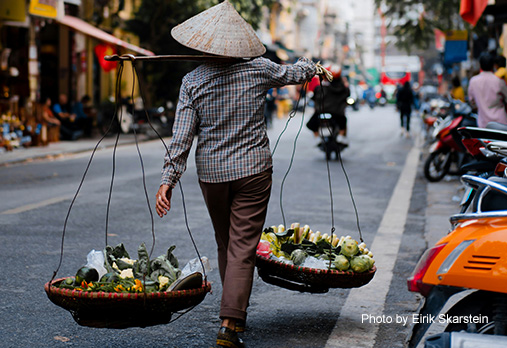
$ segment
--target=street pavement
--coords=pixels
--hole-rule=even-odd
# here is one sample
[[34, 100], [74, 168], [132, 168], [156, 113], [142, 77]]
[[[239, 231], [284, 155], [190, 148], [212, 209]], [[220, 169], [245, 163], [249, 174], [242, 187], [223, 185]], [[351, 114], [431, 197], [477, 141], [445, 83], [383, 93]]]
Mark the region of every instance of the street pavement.
[[[449, 230], [449, 217], [458, 211], [456, 199], [460, 195], [458, 177], [448, 177], [438, 183], [427, 183], [422, 177], [422, 167], [425, 157], [425, 149], [420, 146], [421, 142], [418, 139], [416, 119], [413, 119], [412, 124], [416, 126], [413, 132], [413, 140], [415, 145], [407, 156], [407, 163], [411, 161], [415, 171], [405, 175], [416, 176], [414, 186], [410, 188], [410, 207], [405, 225], [407, 230], [416, 225], [421, 225], [424, 230], [425, 246], [431, 246]], [[82, 139], [74, 142], [66, 142], [52, 143], [45, 147], [22, 149], [17, 149], [11, 152], [0, 154], [0, 171], [3, 166], [13, 166], [20, 163], [40, 160], [44, 161], [66, 157], [89, 156], [90, 151], [96, 147], [98, 139]], [[365, 346], [382, 348], [387, 347], [386, 342], [392, 342], [392, 332], [385, 326], [374, 326], [378, 331], [377, 338], [373, 337], [374, 345], [365, 337], [347, 338], [351, 340], [348, 346], [353, 347]], [[344, 327], [340, 326], [331, 330], [332, 332], [327, 342], [326, 347], [340, 346], [340, 341], [347, 337]], [[98, 147], [99, 151], [109, 148], [115, 144], [116, 137], [103, 138]], [[406, 274], [407, 268], [414, 266], [410, 265], [391, 265], [393, 274]], [[133, 144], [135, 140], [132, 134], [120, 136], [118, 144], [122, 145]], [[399, 248], [401, 253], [408, 253], [413, 252], [404, 239], [401, 239]], [[397, 291], [406, 293], [406, 285], [404, 279], [396, 279], [398, 286]], [[424, 211], [422, 221], [413, 221], [414, 217], [413, 209]], [[349, 299], [342, 305], [346, 309], [353, 307], [354, 296], [350, 295]], [[395, 314], [400, 308], [386, 306], [385, 313]], [[379, 246], [379, 250], [389, 253], [391, 249], [386, 249], [386, 244], [378, 244], [375, 239], [374, 244]], [[398, 296], [394, 290], [385, 291], [385, 296]], [[395, 204], [401, 196], [394, 195], [389, 205]], [[403, 187], [404, 178], [403, 173], [398, 182]], [[272, 291], [271, 287], [259, 286], [265, 291]], [[44, 201], [42, 204], [49, 205], [55, 202]], [[146, 141], [150, 139], [140, 137], [138, 141]], [[69, 199], [69, 196], [61, 196], [61, 200]], [[407, 209], [407, 201], [400, 201]], [[33, 209], [33, 207], [23, 205], [24, 209]], [[14, 209], [7, 213], [14, 214], [18, 212]], [[299, 149], [298, 151], [310, 151], [310, 149]], [[361, 346], [359, 341], [368, 342]], [[406, 267], [401, 273], [400, 267]], [[401, 343], [390, 347], [399, 347]], [[365, 132], [363, 136], [371, 136]], [[374, 336], [373, 332], [366, 336]], [[349, 157], [351, 150], [347, 150]], [[287, 292], [281, 292], [282, 296]], [[281, 298], [276, 297], [277, 302]], [[363, 298], [363, 302], [369, 302]], [[251, 316], [255, 319], [255, 313]], [[194, 198], [189, 194], [190, 199]], [[379, 231], [383, 230], [379, 226]], [[206, 305], [202, 305], [203, 310]], [[302, 333], [298, 329], [298, 334]], [[249, 337], [251, 342], [253, 337]]]

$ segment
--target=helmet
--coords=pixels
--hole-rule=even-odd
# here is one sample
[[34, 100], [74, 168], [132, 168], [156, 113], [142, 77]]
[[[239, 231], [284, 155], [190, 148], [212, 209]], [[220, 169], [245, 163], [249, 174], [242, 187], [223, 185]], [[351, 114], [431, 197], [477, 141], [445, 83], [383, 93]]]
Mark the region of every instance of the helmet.
[[327, 69], [331, 72], [334, 79], [337, 79], [341, 77], [342, 70], [340, 65], [336, 64], [331, 64]]

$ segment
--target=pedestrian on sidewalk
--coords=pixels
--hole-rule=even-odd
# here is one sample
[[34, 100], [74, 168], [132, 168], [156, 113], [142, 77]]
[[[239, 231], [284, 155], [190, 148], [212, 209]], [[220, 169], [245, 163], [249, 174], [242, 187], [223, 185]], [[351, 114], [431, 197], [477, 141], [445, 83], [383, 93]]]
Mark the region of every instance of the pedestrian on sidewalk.
[[478, 109], [478, 127], [482, 128], [486, 127], [489, 122], [497, 122], [503, 124], [507, 124], [507, 114], [506, 110], [507, 104], [507, 86], [504, 81], [493, 74], [494, 61], [494, 57], [486, 52], [480, 55], [479, 61], [481, 69], [479, 74], [471, 78], [468, 89], [469, 102]]
[[292, 65], [279, 65], [261, 56], [266, 50], [251, 27], [227, 0], [191, 18], [173, 29], [171, 34], [180, 43], [195, 50], [224, 57], [249, 58], [233, 62], [205, 63], [183, 77], [175, 118], [174, 131], [162, 171], [162, 181], [156, 196], [156, 211], [161, 218], [170, 210], [172, 191], [186, 168], [186, 163], [193, 139], [197, 134], [197, 145], [195, 157], [199, 182], [213, 225], [217, 244], [219, 269], [223, 290], [220, 312], [221, 323], [217, 338], [217, 345], [229, 347], [245, 347], [237, 333], [243, 330], [252, 287], [256, 250], [264, 225], [272, 182], [272, 161], [264, 118], [265, 97], [268, 90], [290, 84], [299, 84], [312, 78], [316, 72], [316, 66], [311, 60], [304, 58]]
[[396, 104], [398, 108], [400, 113], [401, 134], [408, 138], [410, 135], [410, 118], [412, 110], [412, 105], [414, 102], [414, 94], [409, 82], [407, 80], [402, 87], [398, 91], [396, 95]]

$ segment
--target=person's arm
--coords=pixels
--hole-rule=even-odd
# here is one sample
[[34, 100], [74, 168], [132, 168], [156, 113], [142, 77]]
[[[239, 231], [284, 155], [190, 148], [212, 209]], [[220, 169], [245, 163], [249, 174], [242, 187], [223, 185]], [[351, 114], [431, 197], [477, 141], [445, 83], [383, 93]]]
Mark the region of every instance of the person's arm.
[[43, 118], [47, 123], [57, 125], [61, 125], [60, 121], [53, 115], [50, 109], [44, 108], [43, 107], [42, 116]]
[[161, 217], [167, 213], [170, 209], [170, 202], [172, 191], [186, 169], [186, 163], [198, 125], [198, 116], [196, 111], [191, 103], [188, 93], [185, 87], [185, 82], [183, 82], [180, 92], [179, 100], [176, 111], [175, 122], [173, 128], [173, 136], [169, 148], [170, 154], [166, 153], [163, 167], [161, 184], [156, 196], [157, 196], [156, 209], [159, 216]]
[[507, 84], [503, 83], [503, 80], [500, 80], [500, 94], [504, 107], [506, 110], [507, 112]]
[[473, 86], [472, 80], [471, 79], [468, 88], [468, 96], [469, 102], [473, 108], [475, 108], [477, 107], [474, 95]]
[[265, 72], [269, 81], [271, 82], [271, 87], [279, 87], [287, 85], [299, 84], [311, 80], [316, 73], [316, 66], [311, 60], [305, 57], [301, 57], [295, 64], [289, 65], [279, 65], [267, 59], [264, 59], [266, 67]]

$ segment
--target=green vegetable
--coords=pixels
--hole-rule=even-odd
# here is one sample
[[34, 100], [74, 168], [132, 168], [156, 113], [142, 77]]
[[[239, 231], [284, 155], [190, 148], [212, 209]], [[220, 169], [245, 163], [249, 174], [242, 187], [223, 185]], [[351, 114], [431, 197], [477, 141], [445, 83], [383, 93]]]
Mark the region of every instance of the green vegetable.
[[99, 275], [97, 270], [96, 269], [83, 266], [77, 272], [75, 278], [75, 284], [79, 286], [83, 281], [86, 281], [87, 283], [97, 281], [99, 280]]
[[162, 255], [151, 261], [150, 266], [151, 271], [150, 278], [155, 281], [158, 281], [158, 276], [164, 276], [169, 278], [169, 283], [173, 282], [180, 276], [181, 272], [178, 268], [179, 264], [176, 258], [172, 253], [175, 248], [174, 244], [168, 250], [167, 255]]
[[341, 254], [342, 254], [346, 256], [351, 257], [357, 254], [359, 250], [357, 242], [355, 240], [348, 238], [349, 239], [345, 239], [341, 245]]
[[177, 259], [172, 253], [172, 251], [176, 248], [175, 244], [168, 249], [166, 256], [167, 259], [171, 264], [174, 268], [179, 268], [179, 263]]
[[134, 265], [134, 276], [138, 278], [142, 278], [142, 277], [150, 274], [150, 264], [149, 255], [147, 251], [145, 243], [143, 242], [138, 248], [138, 259], [136, 263]]
[[341, 271], [345, 271], [349, 269], [350, 265], [350, 263], [348, 259], [343, 255], [337, 255], [334, 261], [333, 262], [334, 267], [339, 270]]
[[301, 265], [305, 260], [307, 256], [307, 255], [304, 251], [300, 249], [297, 249], [292, 252], [290, 257], [294, 264], [295, 265]]
[[121, 243], [114, 248], [109, 245], [105, 247], [104, 252], [105, 259], [104, 266], [108, 272], [114, 272], [113, 263], [116, 263], [119, 269], [131, 268], [132, 265], [124, 263], [125, 262], [118, 260], [122, 258], [126, 258], [131, 259], [123, 244]]
[[356, 257], [352, 257], [350, 264], [351, 269], [355, 272], [360, 273], [367, 271], [371, 268], [372, 264], [368, 259], [370, 258], [366, 255], [361, 255]]
[[101, 277], [100, 282], [110, 283], [121, 280], [117, 272], [110, 272], [105, 274]]

